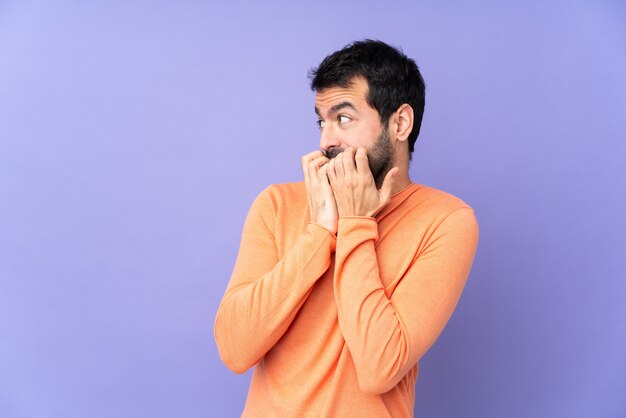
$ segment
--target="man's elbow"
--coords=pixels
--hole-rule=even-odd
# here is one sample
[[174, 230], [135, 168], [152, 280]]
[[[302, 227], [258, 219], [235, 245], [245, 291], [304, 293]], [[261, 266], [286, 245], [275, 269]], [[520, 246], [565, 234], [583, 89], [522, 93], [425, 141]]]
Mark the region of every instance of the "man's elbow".
[[384, 394], [392, 389], [397, 385], [399, 379], [392, 379], [386, 378], [382, 376], [373, 376], [371, 375], [367, 377], [365, 376], [361, 377], [360, 375], [358, 378], [359, 387], [361, 391], [369, 394], [378, 395]]
[[237, 353], [236, 350], [226, 348], [224, 343], [222, 342], [216, 337], [216, 341], [218, 349], [219, 355], [224, 365], [229, 369], [235, 373], [240, 374], [244, 373], [257, 363], [250, 359], [249, 359], [242, 353]]
[[418, 361], [411, 361], [407, 351], [403, 350], [399, 355], [391, 359], [387, 357], [387, 361], [383, 360], [384, 356], [377, 361], [368, 361], [360, 362], [360, 367], [357, 367], [357, 377], [360, 390], [367, 393], [378, 395], [388, 392], [396, 386], [411, 369], [411, 364], [415, 365]]
[[250, 364], [246, 362], [240, 361], [236, 361], [232, 359], [228, 359], [221, 355], [220, 356], [222, 361], [227, 368], [233, 372], [238, 374], [242, 374], [249, 370], [254, 364]]
[[223, 364], [229, 369], [235, 373], [240, 374], [244, 373], [256, 364], [256, 360], [249, 358], [250, 356], [236, 348], [237, 344], [229, 343], [227, 336], [223, 335], [223, 331], [220, 332], [220, 328], [217, 322], [214, 329], [214, 337], [218, 350], [218, 352]]

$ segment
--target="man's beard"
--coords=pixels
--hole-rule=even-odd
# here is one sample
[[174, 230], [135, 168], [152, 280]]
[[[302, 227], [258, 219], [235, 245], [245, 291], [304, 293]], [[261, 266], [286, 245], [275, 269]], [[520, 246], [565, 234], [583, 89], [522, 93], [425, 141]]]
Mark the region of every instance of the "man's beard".
[[[374, 179], [377, 189], [380, 189], [386, 175], [392, 167], [393, 159], [393, 147], [388, 132], [387, 127], [384, 127], [381, 133], [370, 148], [367, 149], [368, 163]], [[330, 159], [334, 158], [342, 152], [343, 152], [345, 148], [333, 147], [324, 152], [325, 156]]]

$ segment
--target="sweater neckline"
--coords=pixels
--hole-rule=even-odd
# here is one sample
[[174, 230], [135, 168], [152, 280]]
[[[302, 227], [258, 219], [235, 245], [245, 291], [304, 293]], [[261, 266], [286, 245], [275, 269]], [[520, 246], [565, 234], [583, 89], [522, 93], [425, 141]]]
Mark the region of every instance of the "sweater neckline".
[[388, 214], [403, 203], [407, 199], [422, 186], [412, 182], [402, 189], [391, 196], [391, 201], [382, 209], [380, 213], [374, 217], [379, 221]]
[[393, 194], [391, 197], [392, 200], [401, 195], [408, 193], [408, 191], [413, 189], [413, 186], [415, 186], [419, 187], [419, 185], [415, 183], [411, 182], [409, 184], [402, 189]]

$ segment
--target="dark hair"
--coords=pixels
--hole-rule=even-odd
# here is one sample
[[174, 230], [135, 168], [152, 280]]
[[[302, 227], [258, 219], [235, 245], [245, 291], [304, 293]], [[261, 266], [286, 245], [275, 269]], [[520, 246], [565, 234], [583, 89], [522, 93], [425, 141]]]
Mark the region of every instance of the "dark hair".
[[316, 69], [312, 69], [309, 73], [310, 84], [312, 91], [319, 91], [333, 87], [350, 87], [355, 77], [363, 77], [367, 81], [369, 89], [367, 100], [368, 104], [378, 111], [382, 124], [386, 125], [390, 117], [402, 104], [407, 103], [414, 109], [414, 126], [408, 137], [409, 149], [409, 155], [413, 152], [415, 142], [420, 130], [425, 102], [425, 85], [419, 69], [414, 60], [409, 58], [399, 50], [381, 41], [367, 39], [350, 44], [326, 57]]

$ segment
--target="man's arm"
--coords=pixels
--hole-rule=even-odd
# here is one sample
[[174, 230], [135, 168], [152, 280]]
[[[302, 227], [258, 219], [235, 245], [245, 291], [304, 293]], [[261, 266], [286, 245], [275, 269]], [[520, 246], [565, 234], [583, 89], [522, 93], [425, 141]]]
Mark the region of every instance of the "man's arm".
[[380, 278], [375, 247], [379, 232], [374, 218], [352, 217], [340, 218], [336, 255], [334, 287], [340, 326], [355, 365], [361, 389], [372, 393], [384, 393], [396, 385], [417, 362], [436, 340], [452, 314], [462, 291], [472, 263], [478, 239], [478, 228], [472, 208], [460, 208], [449, 215], [437, 228], [429, 244], [411, 265], [389, 298], [386, 293]]
[[332, 195], [327, 179], [323, 177], [324, 182], [320, 184], [319, 167], [328, 160], [318, 151], [303, 157], [303, 167], [312, 219], [293, 247], [279, 259], [274, 234], [276, 219], [275, 203], [271, 187], [262, 193], [254, 202], [245, 223], [238, 257], [232, 276], [217, 313], [214, 331], [217, 344], [223, 362], [233, 371], [242, 373], [258, 362], [276, 343], [286, 331], [316, 282], [329, 267], [331, 255], [335, 248], [336, 240], [335, 236], [337, 219], [334, 201], [328, 202], [327, 197]]
[[412, 262], [391, 296], [386, 295], [380, 276], [375, 245], [378, 235], [378, 226], [373, 216], [389, 202], [397, 168], [390, 170], [384, 180], [380, 190], [376, 190], [369, 167], [365, 150], [349, 148], [329, 163], [328, 176], [335, 198], [339, 213], [337, 246], [335, 256], [334, 289], [338, 312], [339, 325], [354, 362], [361, 389], [368, 392], [383, 393], [392, 389], [434, 342], [449, 319], [458, 301], [471, 267], [478, 239], [478, 227], [473, 211], [468, 207], [457, 209], [435, 228], [427, 246]]

